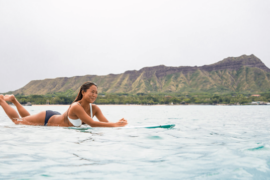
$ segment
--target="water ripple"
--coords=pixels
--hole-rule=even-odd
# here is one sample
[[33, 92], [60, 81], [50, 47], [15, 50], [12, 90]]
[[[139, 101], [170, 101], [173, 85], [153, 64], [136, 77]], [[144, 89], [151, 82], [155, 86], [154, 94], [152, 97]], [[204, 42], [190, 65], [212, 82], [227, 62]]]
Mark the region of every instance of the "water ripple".
[[[59, 127], [29, 126], [16, 126], [6, 116], [1, 108], [0, 113], [0, 179], [270, 179], [270, 119], [270, 106], [150, 106], [100, 106], [107, 118], [113, 122], [124, 117], [129, 120], [129, 125], [158, 124], [177, 124], [174, 129], [143, 129], [99, 128], [80, 130], [76, 130]], [[52, 110], [52, 107], [41, 107], [33, 106], [28, 108], [31, 112], [36, 113], [47, 108]], [[53, 110], [64, 112], [67, 107], [60, 107], [54, 106]]]

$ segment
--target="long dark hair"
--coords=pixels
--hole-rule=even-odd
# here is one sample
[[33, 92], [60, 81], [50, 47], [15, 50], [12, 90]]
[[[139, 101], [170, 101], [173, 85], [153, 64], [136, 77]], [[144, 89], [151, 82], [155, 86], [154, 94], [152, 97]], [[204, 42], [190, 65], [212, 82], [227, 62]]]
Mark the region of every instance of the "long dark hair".
[[92, 85], [96, 85], [94, 86], [98, 87], [97, 84], [93, 83], [95, 82], [88, 81], [84, 83], [80, 88], [79, 92], [77, 96], [73, 102], [76, 102], [82, 99], [83, 95], [82, 96], [82, 91], [86, 92]]

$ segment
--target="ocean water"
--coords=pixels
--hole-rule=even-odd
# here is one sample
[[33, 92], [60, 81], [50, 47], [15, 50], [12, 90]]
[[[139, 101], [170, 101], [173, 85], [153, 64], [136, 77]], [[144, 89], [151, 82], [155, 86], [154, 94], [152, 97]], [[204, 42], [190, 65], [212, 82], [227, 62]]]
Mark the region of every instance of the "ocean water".
[[[129, 121], [129, 126], [156, 124], [176, 124], [174, 129], [131, 129], [109, 128], [95, 128], [84, 131], [69, 129], [61, 127], [27, 126], [13, 124], [7, 117], [2, 109], [0, 109], [0, 179], [149, 179], [253, 179], [270, 179], [270, 106], [100, 106], [103, 113], [110, 121], [116, 121], [124, 117]], [[68, 106], [32, 106], [27, 108], [31, 114], [50, 109], [64, 113]]]

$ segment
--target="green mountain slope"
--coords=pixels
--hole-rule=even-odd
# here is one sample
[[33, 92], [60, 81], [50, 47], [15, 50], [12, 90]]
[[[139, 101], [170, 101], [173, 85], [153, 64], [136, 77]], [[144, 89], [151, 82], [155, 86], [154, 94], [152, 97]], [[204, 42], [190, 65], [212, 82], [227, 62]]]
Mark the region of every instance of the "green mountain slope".
[[264, 92], [270, 90], [270, 70], [263, 63], [260, 59], [253, 55], [244, 55], [239, 57], [230, 57], [213, 64], [197, 67], [182, 66], [178, 67], [167, 67], [163, 65], [152, 67], [145, 67], [138, 71], [127, 71], [121, 74], [111, 74], [104, 76], [89, 75], [81, 76], [57, 78], [53, 79], [37, 80], [32, 81], [22, 88], [14, 91], [14, 94], [22, 94], [26, 95], [35, 94], [41, 95], [58, 92], [67, 92], [77, 93], [82, 83], [86, 81], [92, 81], [97, 83], [99, 87], [99, 92], [106, 93], [160, 93], [195, 92], [249, 92], [253, 93], [260, 92]]

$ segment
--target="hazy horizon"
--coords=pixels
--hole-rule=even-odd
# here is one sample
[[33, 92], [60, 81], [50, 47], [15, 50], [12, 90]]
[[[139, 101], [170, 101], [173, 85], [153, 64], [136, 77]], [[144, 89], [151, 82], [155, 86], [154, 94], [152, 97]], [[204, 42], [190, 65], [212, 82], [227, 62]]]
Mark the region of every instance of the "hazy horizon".
[[269, 52], [270, 42], [270, 1], [241, 0], [233, 1], [196, 0], [191, 2], [187, 1], [166, 1], [160, 0], [138, 1], [125, 1], [121, 0], [111, 1], [87, 1], [83, 0], [75, 1], [66, 0], [52, 1], [40, 1], [28, 0], [24, 1], [12, 0], [8, 1], [0, 0], [0, 59], [2, 66], [0, 73], [0, 92], [12, 91], [22, 87], [32, 80], [49, 79], [61, 77], [83, 76], [88, 74], [97, 75], [118, 74], [130, 70], [138, 70], [144, 67], [163, 65], [168, 66], [201, 66], [215, 63], [228, 57], [236, 57], [253, 54], [257, 57], [269, 68], [270, 64], [270, 56]]

